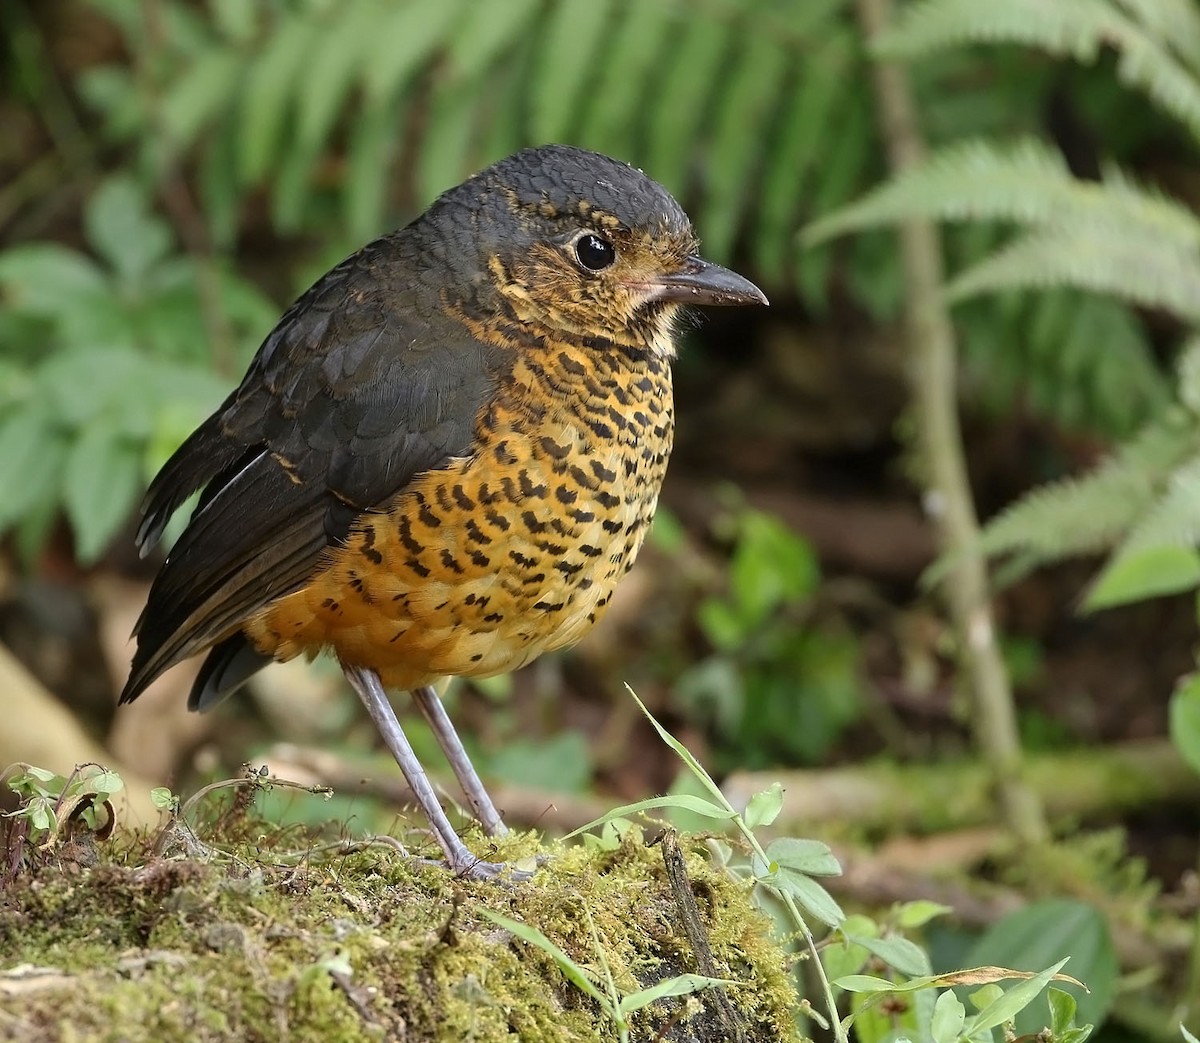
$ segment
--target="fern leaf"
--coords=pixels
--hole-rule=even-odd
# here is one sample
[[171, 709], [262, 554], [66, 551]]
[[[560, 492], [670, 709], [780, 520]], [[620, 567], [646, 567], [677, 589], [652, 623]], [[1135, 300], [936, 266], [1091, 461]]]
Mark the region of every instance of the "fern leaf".
[[1172, 473], [1165, 492], [1133, 527], [1113, 555], [1117, 556], [1154, 547], [1169, 546], [1194, 546], [1200, 543], [1200, 459], [1193, 458]]
[[318, 22], [307, 16], [285, 16], [269, 36], [261, 52], [249, 64], [239, 115], [239, 175], [244, 185], [256, 183], [262, 179], [279, 153], [294, 92], [305, 60], [318, 37]]
[[871, 41], [872, 51], [883, 57], [915, 58], [946, 48], [975, 43], [1018, 43], [1041, 48], [1055, 54], [1068, 54], [1086, 63], [1094, 60], [1103, 42], [1103, 33], [1118, 18], [1110, 4], [1103, 0], [1007, 0], [1003, 3], [983, 5], [974, 0], [923, 0], [906, 7], [888, 30]]
[[461, 0], [441, 0], [436, 4], [404, 4], [397, 6], [381, 0], [381, 6], [372, 23], [362, 29], [362, 38], [368, 49], [365, 58], [364, 86], [367, 104], [387, 104], [419, 68], [444, 46], [460, 10]]
[[744, 207], [755, 184], [755, 166], [765, 144], [762, 130], [778, 97], [787, 74], [790, 55], [779, 43], [762, 33], [745, 39], [724, 79], [717, 110], [712, 117], [713, 133], [709, 144], [707, 169], [708, 177], [701, 220], [708, 250], [718, 259], [730, 257]]
[[855, 203], [812, 224], [803, 235], [809, 244], [837, 235], [920, 215], [951, 221], [998, 219], [1030, 225], [1099, 224], [1120, 227], [1121, 233], [1175, 243], [1184, 248], [1200, 250], [1200, 220], [1185, 207], [1111, 169], [1102, 183], [1081, 181], [1072, 177], [1061, 155], [1051, 146], [1035, 139], [1023, 139], [1009, 146], [981, 140], [958, 143], [936, 153], [922, 166], [883, 185]]
[[767, 277], [779, 278], [784, 270], [794, 239], [805, 182], [825, 156], [826, 128], [834, 124], [832, 118], [844, 93], [843, 85], [855, 56], [855, 41], [847, 28], [830, 26], [831, 34], [813, 64], [800, 66], [779, 114], [769, 162], [765, 164], [760, 188], [756, 231], [753, 238], [758, 266]]
[[1194, 69], [1200, 68], [1200, 10], [1194, 0], [1117, 0], [1118, 4], [1143, 26], [1159, 43], [1170, 48]]
[[402, 132], [403, 112], [397, 113], [389, 106], [367, 104], [359, 112], [350, 129], [346, 160], [346, 171], [342, 189], [348, 234], [356, 242], [366, 241], [379, 234], [383, 226], [387, 188], [392, 169], [393, 152]]
[[1200, 451], [1200, 434], [1193, 424], [1172, 413], [1167, 419], [1151, 425], [1089, 475], [1039, 487], [984, 526], [980, 548], [989, 555], [1020, 554], [1027, 560], [1050, 561], [1109, 548], [1130, 529], [1154, 502], [1172, 471]]
[[1166, 248], [1161, 240], [1126, 235], [1112, 228], [1082, 225], [1031, 232], [959, 275], [945, 287], [948, 300], [959, 301], [978, 294], [1004, 289], [1067, 286], [1107, 294], [1144, 306], [1162, 308], [1192, 322], [1200, 323], [1200, 256]]
[[505, 0], [501, 4], [491, 0], [469, 0], [448, 42], [448, 60], [451, 74], [460, 77], [473, 77], [484, 73], [523, 33], [531, 31], [531, 21], [541, 8], [540, 0]]
[[365, 66], [372, 67], [368, 60], [369, 44], [375, 40], [382, 12], [379, 0], [351, 0], [338, 8], [338, 14], [325, 27], [318, 46], [313, 49], [298, 85], [296, 117], [296, 141], [302, 149], [316, 151], [325, 147], [336, 119], [353, 89], [358, 71]]
[[569, 139], [588, 78], [596, 69], [595, 54], [607, 39], [612, 22], [613, 0], [558, 0], [544, 20], [537, 64], [531, 76], [530, 91], [531, 119], [534, 136], [538, 141], [559, 141]]
[[926, 0], [909, 7], [890, 30], [873, 41], [873, 49], [882, 56], [915, 58], [940, 49], [970, 43], [1016, 43], [1039, 48], [1055, 55], [1068, 55], [1083, 63], [1093, 63], [1103, 48], [1112, 48], [1118, 52], [1118, 74], [1122, 81], [1141, 91], [1200, 138], [1200, 83], [1166, 46], [1107, 0], [1007, 0], [1003, 3], [983, 5], [974, 0]]
[[682, 36], [670, 54], [664, 56], [666, 67], [659, 85], [647, 146], [646, 164], [656, 179], [681, 196], [685, 193], [696, 141], [703, 125], [709, 101], [718, 88], [718, 72], [731, 43], [731, 35], [725, 26], [711, 18], [697, 18], [685, 25]]
[[622, 12], [622, 16], [614, 32], [594, 89], [590, 91], [585, 114], [582, 120], [579, 138], [592, 149], [631, 158], [626, 151], [644, 122], [647, 97], [653, 97], [648, 88], [648, 81], [682, 23], [677, 11], [665, 4], [632, 4]]
[[1194, 333], [1185, 343], [1179, 353], [1177, 364], [1177, 393], [1182, 404], [1194, 414], [1200, 417], [1200, 333]]

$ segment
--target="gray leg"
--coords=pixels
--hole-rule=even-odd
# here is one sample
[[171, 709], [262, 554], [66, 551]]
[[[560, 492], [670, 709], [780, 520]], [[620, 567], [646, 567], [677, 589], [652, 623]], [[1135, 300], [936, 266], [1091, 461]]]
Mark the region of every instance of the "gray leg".
[[479, 879], [495, 878], [503, 873], [517, 879], [530, 875], [513, 872], [501, 863], [489, 863], [477, 859], [461, 841], [441, 807], [432, 786], [405, 735], [377, 675], [372, 670], [343, 665], [344, 673], [364, 704], [397, 762], [425, 815], [452, 871], [463, 876]]
[[424, 686], [411, 691], [414, 702], [425, 718], [444, 753], [468, 801], [486, 832], [491, 836], [505, 836], [508, 831], [485, 788], [480, 780], [434, 687]]

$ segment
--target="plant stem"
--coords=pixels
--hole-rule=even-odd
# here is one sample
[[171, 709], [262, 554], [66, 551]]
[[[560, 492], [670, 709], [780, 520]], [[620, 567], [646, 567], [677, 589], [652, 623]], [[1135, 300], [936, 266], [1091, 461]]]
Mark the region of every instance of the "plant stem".
[[[908, 306], [906, 320], [911, 358], [910, 376], [918, 435], [917, 450], [926, 486], [925, 504], [936, 525], [941, 551], [958, 563], [947, 576], [946, 597], [973, 703], [972, 721], [976, 743], [988, 765], [1006, 823], [1023, 843], [1042, 843], [1049, 835], [1040, 803], [1022, 779], [1021, 752], [1009, 678], [996, 642], [984, 562], [978, 550], [979, 527], [970, 493], [957, 414], [957, 367], [955, 338], [942, 295], [943, 269], [939, 238], [933, 221], [910, 217], [899, 228]], [[926, 153], [907, 69], [893, 62], [879, 61], [873, 68], [880, 127], [894, 175], [922, 165]], [[856, 0], [859, 21], [868, 40], [886, 28], [891, 19], [892, 0]]]

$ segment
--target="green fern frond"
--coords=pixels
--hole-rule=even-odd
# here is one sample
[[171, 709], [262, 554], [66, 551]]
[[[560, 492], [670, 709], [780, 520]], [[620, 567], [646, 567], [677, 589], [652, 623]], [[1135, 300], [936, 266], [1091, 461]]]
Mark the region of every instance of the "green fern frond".
[[[1118, 75], [1124, 83], [1143, 92], [1165, 111], [1183, 123], [1195, 136], [1200, 137], [1200, 82], [1154, 34], [1162, 29], [1160, 21], [1150, 21], [1145, 28], [1108, 0], [1013, 0], [985, 5], [973, 0], [925, 0], [907, 8], [891, 29], [873, 42], [873, 49], [882, 56], [912, 58], [950, 47], [971, 43], [1015, 43], [1039, 48], [1057, 56], [1069, 56], [1083, 63], [1093, 63], [1103, 48], [1113, 48], [1118, 54]], [[1128, 8], [1135, 17], [1142, 15], [1142, 3]]]
[[1170, 48], [1184, 61], [1188, 63], [1195, 69], [1200, 69], [1200, 9], [1193, 0], [1117, 0], [1118, 4], [1146, 29], [1159, 43]]
[[1171, 473], [1165, 492], [1132, 527], [1113, 555], [1118, 556], [1154, 547], [1171, 546], [1195, 547], [1200, 543], [1200, 459], [1193, 458]]
[[1200, 432], [1193, 421], [1174, 414], [1148, 428], [1089, 475], [1039, 487], [984, 526], [980, 547], [988, 556], [1017, 554], [1029, 561], [1045, 562], [1107, 549], [1133, 527], [1160, 496], [1172, 472], [1200, 452]]
[[1019, 288], [1074, 287], [1088, 291], [1108, 294], [1143, 306], [1162, 308], [1193, 323], [1200, 323], [1200, 254], [1175, 250], [1161, 240], [1124, 234], [1117, 226], [1078, 224], [1028, 233], [957, 277], [945, 287], [948, 300], [958, 301], [983, 293]]
[[1115, 168], [1106, 169], [1104, 182], [1083, 181], [1072, 177], [1061, 154], [1049, 144], [1031, 138], [1006, 145], [984, 140], [962, 141], [933, 154], [925, 164], [886, 183], [855, 203], [808, 226], [802, 238], [812, 244], [837, 235], [921, 215], [949, 221], [996, 219], [1037, 226], [1056, 225], [1110, 226], [1121, 234], [1173, 243], [1183, 249], [1200, 250], [1200, 221], [1191, 211], [1155, 190], [1141, 186]]
[[1193, 334], [1184, 344], [1179, 353], [1176, 365], [1178, 387], [1177, 391], [1180, 402], [1194, 414], [1200, 417], [1200, 334]]

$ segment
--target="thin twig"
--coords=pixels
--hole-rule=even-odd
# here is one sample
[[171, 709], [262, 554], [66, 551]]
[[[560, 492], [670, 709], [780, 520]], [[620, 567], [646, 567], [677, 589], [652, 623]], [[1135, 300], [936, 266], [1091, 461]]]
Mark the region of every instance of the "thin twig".
[[[1022, 758], [1009, 678], [996, 642], [984, 562], [978, 550], [979, 526], [971, 496], [957, 414], [956, 343], [942, 294], [943, 268], [938, 232], [932, 220], [910, 217], [899, 228], [904, 271], [913, 400], [918, 433], [918, 452], [926, 489], [926, 507], [936, 523], [942, 552], [951, 554], [959, 564], [948, 574], [945, 592], [974, 706], [972, 720], [976, 743], [986, 759], [1007, 825], [1025, 843], [1042, 843], [1049, 835], [1040, 801], [1022, 780]], [[881, 61], [873, 66], [879, 121], [893, 172], [899, 174], [923, 164], [926, 153], [907, 69], [893, 62]], [[857, 0], [858, 16], [866, 38], [871, 39], [889, 25], [892, 11], [892, 0]]]

